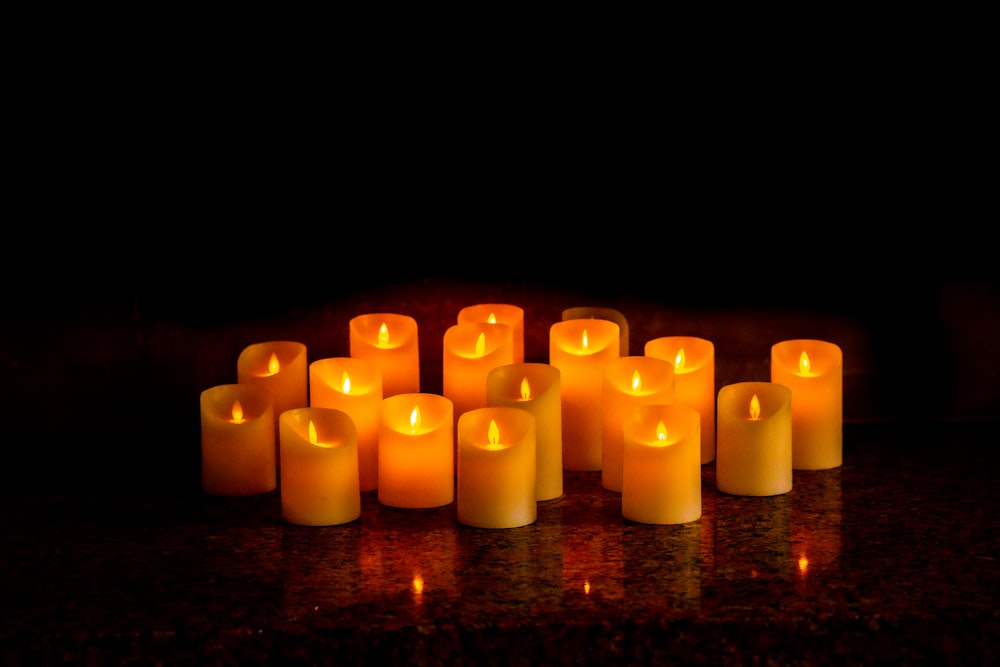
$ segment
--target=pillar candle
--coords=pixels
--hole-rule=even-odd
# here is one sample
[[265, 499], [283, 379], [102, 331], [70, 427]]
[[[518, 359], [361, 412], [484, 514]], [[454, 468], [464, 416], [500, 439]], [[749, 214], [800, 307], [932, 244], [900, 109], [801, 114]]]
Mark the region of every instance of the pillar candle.
[[259, 494], [276, 489], [276, 452], [272, 395], [262, 386], [242, 384], [225, 384], [206, 389], [200, 394], [201, 420], [201, 478], [203, 491], [213, 495], [236, 496]]
[[407, 315], [392, 313], [370, 313], [353, 317], [349, 323], [349, 356], [373, 361], [382, 375], [383, 398], [400, 393], [415, 393], [420, 391], [420, 373], [418, 327], [415, 319]]
[[281, 470], [280, 493], [283, 520], [299, 525], [320, 526], [343, 524], [357, 519], [362, 511], [359, 479], [357, 433], [353, 420], [346, 412], [334, 408], [309, 407], [285, 411], [279, 419], [281, 438], [280, 446]]
[[456, 419], [466, 411], [487, 406], [487, 374], [495, 367], [513, 363], [513, 346], [512, 329], [509, 325], [480, 322], [468, 322], [450, 326], [443, 335], [442, 394], [453, 401]]
[[360, 489], [363, 493], [377, 488], [378, 474], [379, 409], [383, 398], [381, 374], [373, 361], [369, 359], [346, 357], [331, 357], [312, 362], [309, 367], [310, 389], [310, 406], [338, 409], [348, 414], [353, 421], [357, 430], [357, 442]]
[[451, 400], [441, 395], [426, 393], [409, 393], [383, 398], [380, 410], [378, 473], [378, 500], [384, 505], [405, 508], [426, 508], [446, 505], [454, 500], [455, 475], [454, 462], [454, 408]]
[[623, 441], [623, 426], [626, 415], [634, 408], [647, 404], [668, 404], [674, 402], [674, 366], [671, 362], [653, 357], [641, 356], [627, 356], [611, 360], [604, 368], [601, 412], [602, 416], [602, 457], [601, 478], [603, 488], [620, 493], [622, 489]]
[[[272, 393], [274, 416], [275, 448], [279, 446], [279, 415], [286, 410], [308, 406], [308, 370], [307, 349], [303, 343], [291, 341], [268, 341], [249, 345], [242, 350], [237, 359], [237, 373], [238, 383], [262, 386]], [[276, 461], [278, 456], [276, 449]]]
[[630, 335], [628, 322], [624, 315], [616, 309], [604, 307], [581, 307], [563, 309], [561, 319], [566, 320], [570, 319], [593, 318], [609, 320], [616, 323], [619, 327], [619, 356], [630, 356]]
[[535, 417], [536, 441], [536, 499], [541, 501], [560, 497], [563, 492], [562, 433], [560, 374], [558, 369], [548, 364], [536, 363], [515, 363], [494, 368], [487, 376], [487, 406], [511, 407], [527, 410]]
[[622, 514], [625, 519], [648, 524], [671, 524], [686, 523], [700, 518], [702, 511], [701, 478], [700, 413], [690, 406], [678, 405], [647, 404], [630, 410], [623, 424], [624, 443], [623, 458]]
[[619, 357], [620, 348], [619, 325], [609, 320], [580, 318], [564, 320], [552, 324], [549, 331], [549, 363], [561, 372], [563, 464], [565, 470], [580, 471], [600, 471], [602, 464], [602, 411], [603, 375], [606, 365]]
[[780, 384], [765, 382], [742, 382], [724, 386], [718, 393], [717, 418], [716, 485], [719, 491], [730, 494], [748, 496], [768, 496], [788, 493], [792, 487], [792, 397], [790, 388]]
[[666, 336], [649, 340], [644, 346], [644, 355], [667, 360], [674, 363], [675, 379], [675, 398], [674, 403], [693, 407], [699, 412], [701, 423], [700, 459], [703, 465], [715, 460], [716, 419], [715, 358], [714, 343], [703, 338], [688, 336]]
[[820, 340], [801, 339], [781, 341], [771, 347], [771, 381], [788, 386], [792, 393], [792, 469], [817, 470], [839, 467], [842, 463], [842, 400], [842, 350], [835, 344]]
[[458, 312], [457, 323], [476, 322], [498, 323], [507, 325], [512, 328], [513, 344], [513, 363], [524, 363], [524, 312], [522, 308], [516, 305], [500, 303], [483, 303], [464, 307]]
[[457, 512], [459, 522], [470, 526], [484, 528], [513, 528], [533, 523], [537, 517], [536, 482], [536, 445], [534, 416], [528, 411], [516, 408], [494, 406], [476, 409], [459, 416], [458, 423]]

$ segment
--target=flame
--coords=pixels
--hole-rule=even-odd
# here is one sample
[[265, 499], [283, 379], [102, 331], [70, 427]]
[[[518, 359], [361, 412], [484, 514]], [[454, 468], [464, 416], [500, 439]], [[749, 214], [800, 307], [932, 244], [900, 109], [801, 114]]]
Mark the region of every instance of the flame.
[[749, 406], [750, 420], [760, 420], [760, 402], [758, 397], [756, 393], [752, 397]]
[[811, 373], [811, 363], [807, 353], [803, 350], [800, 356], [799, 363], [799, 369], [800, 373], [806, 375]]
[[684, 349], [680, 348], [677, 353], [675, 357], [674, 365], [676, 370], [684, 370], [686, 363], [686, 357]]
[[235, 400], [232, 409], [232, 422], [237, 424], [244, 423], [244, 411], [242, 406], [239, 400]]
[[351, 387], [351, 381], [348, 372], [345, 370], [342, 375], [342, 389], [344, 394], [349, 394]]
[[500, 442], [500, 435], [498, 426], [495, 421], [496, 420], [491, 419], [488, 431], [488, 442], [487, 449], [500, 449], [504, 446]]
[[278, 359], [275, 353], [272, 353], [268, 364], [268, 374], [273, 375], [278, 373], [280, 369], [280, 364]]
[[410, 414], [410, 421], [411, 433], [415, 433], [421, 425], [421, 414], [418, 406], [414, 406], [414, 407]]
[[657, 440], [662, 441], [667, 441], [667, 430], [664, 421], [660, 420], [656, 428], [656, 434]]
[[387, 325], [385, 322], [382, 322], [379, 329], [378, 336], [378, 344], [380, 347], [384, 347], [388, 345], [389, 341], [389, 335]]
[[799, 559], [798, 564], [799, 570], [802, 575], [805, 575], [808, 568], [808, 560], [804, 553]]
[[641, 377], [638, 371], [639, 370], [635, 370], [632, 376], [631, 385], [633, 392], [637, 392], [641, 391], [642, 387]]
[[589, 581], [590, 580], [585, 580], [584, 583], [584, 591], [585, 595], [589, 595], [591, 589], [591, 585]]
[[475, 351], [475, 355], [480, 358], [485, 352], [485, 333], [481, 332], [478, 337], [476, 342]]
[[316, 429], [313, 421], [311, 419], [309, 422], [309, 442], [314, 445], [318, 444], [318, 439]]
[[520, 386], [520, 395], [522, 400], [527, 400], [531, 398], [530, 386], [526, 376], [522, 379]]
[[412, 582], [414, 592], [419, 595], [423, 593], [424, 587], [424, 581], [421, 575], [418, 573], [414, 575]]
[[492, 311], [487, 318], [487, 322], [490, 324], [495, 324], [497, 323], [497, 319], [494, 312], [493, 314]]
[[588, 332], [585, 328], [582, 333], [582, 348], [585, 352], [589, 346], [588, 336]]

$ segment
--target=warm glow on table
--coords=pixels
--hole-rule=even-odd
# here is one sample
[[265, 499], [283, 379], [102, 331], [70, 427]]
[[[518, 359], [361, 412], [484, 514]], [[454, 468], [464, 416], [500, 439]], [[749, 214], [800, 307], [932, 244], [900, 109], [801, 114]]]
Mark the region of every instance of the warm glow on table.
[[464, 307], [458, 312], [457, 323], [476, 322], [496, 323], [508, 325], [512, 328], [513, 344], [513, 363], [524, 363], [524, 310], [516, 305], [500, 303], [483, 303]]
[[729, 494], [749, 496], [771, 496], [789, 492], [792, 488], [792, 394], [789, 388], [780, 384], [764, 382], [742, 382], [725, 386], [719, 391], [717, 412], [718, 420], [716, 470], [716, 482], [718, 490]]
[[446, 505], [454, 500], [455, 478], [455, 426], [452, 400], [439, 395], [427, 393], [410, 393], [384, 398], [380, 409], [378, 499], [383, 505], [406, 508], [425, 508]]
[[262, 386], [272, 393], [274, 416], [275, 447], [278, 446], [279, 432], [278, 418], [286, 410], [308, 406], [308, 363], [306, 346], [302, 343], [291, 341], [268, 341], [249, 345], [242, 350], [237, 359], [237, 383]]
[[420, 393], [420, 373], [418, 327], [415, 319], [406, 315], [394, 313], [370, 313], [356, 316], [349, 323], [350, 357], [367, 359], [375, 363], [382, 376], [383, 398], [400, 393]]
[[619, 328], [619, 356], [630, 356], [630, 334], [628, 322], [624, 315], [617, 309], [606, 307], [589, 307], [581, 306], [564, 309], [561, 315], [561, 320], [593, 318], [608, 320], [617, 324]]
[[264, 387], [242, 384], [225, 384], [204, 390], [200, 396], [201, 422], [201, 477], [203, 490], [212, 495], [237, 496], [265, 493], [275, 489], [277, 484], [273, 402], [271, 394]]
[[513, 330], [509, 325], [480, 322], [466, 322], [449, 326], [443, 337], [443, 364], [442, 369], [443, 395], [453, 400], [456, 419], [469, 410], [487, 407], [487, 375], [493, 368], [513, 363]]

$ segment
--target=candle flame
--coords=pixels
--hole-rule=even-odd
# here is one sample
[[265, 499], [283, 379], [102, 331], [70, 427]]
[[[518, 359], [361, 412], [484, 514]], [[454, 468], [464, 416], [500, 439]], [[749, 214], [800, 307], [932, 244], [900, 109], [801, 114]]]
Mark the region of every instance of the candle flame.
[[675, 357], [674, 365], [676, 370], [684, 370], [686, 363], [686, 357], [684, 349], [680, 348], [677, 353]]
[[637, 392], [641, 391], [642, 387], [641, 377], [638, 370], [635, 370], [632, 376], [631, 385], [633, 392]]
[[497, 319], [494, 312], [493, 314], [492, 311], [487, 318], [487, 322], [490, 324], [495, 324], [497, 323]]
[[667, 441], [667, 430], [664, 421], [660, 420], [656, 428], [656, 436], [659, 441]]
[[491, 419], [488, 431], [488, 442], [487, 449], [500, 449], [503, 447], [500, 443], [500, 437], [499, 428], [494, 419]]
[[530, 386], [526, 376], [522, 379], [520, 386], [520, 395], [523, 400], [527, 400], [531, 398]]
[[750, 419], [753, 420], [760, 420], [760, 402], [758, 397], [756, 393], [752, 396], [749, 407]]
[[410, 414], [410, 421], [411, 433], [415, 433], [421, 424], [421, 414], [418, 406], [414, 406], [414, 407]]
[[342, 387], [343, 393], [348, 394], [350, 393], [351, 385], [351, 381], [348, 372], [345, 370], [342, 375]]
[[275, 353], [272, 353], [268, 364], [268, 374], [273, 375], [278, 373], [280, 369], [280, 364], [278, 359]]
[[485, 352], [485, 333], [481, 332], [478, 337], [476, 342], [475, 351], [475, 355], [480, 358]]
[[801, 574], [805, 575], [808, 568], [808, 560], [804, 553], [800, 557], [798, 561], [798, 566]]
[[244, 411], [242, 406], [239, 400], [235, 400], [232, 409], [232, 422], [237, 424], [244, 423]]
[[313, 421], [311, 419], [309, 422], [309, 442], [314, 445], [317, 445], [318, 439], [316, 429]]
[[589, 581], [590, 580], [585, 580], [584, 583], [584, 591], [585, 595], [589, 595], [591, 589], [591, 585]]
[[803, 350], [800, 356], [799, 363], [799, 367], [800, 373], [805, 374], [809, 374], [811, 371], [811, 363], [808, 354]]
[[588, 333], [585, 328], [582, 333], [582, 349], [587, 350], [589, 346], [588, 337]]
[[383, 347], [388, 345], [389, 341], [389, 334], [386, 322], [382, 322], [379, 329], [378, 336], [378, 345]]
[[412, 582], [414, 592], [419, 595], [423, 593], [424, 587], [424, 581], [421, 575], [418, 573], [414, 575]]

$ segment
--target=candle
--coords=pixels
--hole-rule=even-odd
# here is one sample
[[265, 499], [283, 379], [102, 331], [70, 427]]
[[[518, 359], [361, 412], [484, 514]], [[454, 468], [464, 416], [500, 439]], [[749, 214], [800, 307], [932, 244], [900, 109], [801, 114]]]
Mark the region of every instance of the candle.
[[200, 394], [201, 420], [201, 477], [203, 491], [214, 495], [237, 496], [264, 493], [276, 489], [276, 452], [272, 395], [262, 386], [239, 384], [225, 384], [206, 389]]
[[624, 315], [616, 309], [604, 307], [573, 307], [562, 310], [561, 320], [592, 318], [608, 320], [616, 323], [619, 327], [619, 356], [630, 356], [630, 336], [628, 323]]
[[464, 307], [458, 312], [457, 323], [474, 322], [499, 323], [512, 327], [513, 345], [513, 363], [524, 363], [524, 312], [522, 308], [512, 304], [494, 303], [484, 303]]
[[560, 371], [549, 364], [533, 363], [514, 363], [492, 369], [487, 376], [487, 405], [491, 406], [521, 408], [529, 412], [535, 417], [536, 441], [536, 499], [541, 501], [560, 497], [563, 492], [562, 429]]
[[420, 374], [418, 328], [415, 319], [409, 316], [395, 313], [371, 313], [353, 317], [349, 323], [349, 356], [373, 361], [382, 375], [383, 398], [400, 393], [414, 393], [420, 391]]
[[376, 489], [378, 482], [378, 459], [379, 413], [382, 398], [382, 378], [374, 362], [369, 359], [346, 357], [332, 357], [315, 361], [309, 365], [310, 391], [310, 406], [338, 409], [348, 414], [354, 422], [357, 432], [357, 442], [360, 490], [364, 492]]
[[[272, 393], [273, 401], [273, 424], [275, 448], [279, 446], [279, 415], [286, 410], [308, 406], [308, 388], [307, 349], [303, 343], [291, 341], [272, 341], [252, 344], [243, 349], [237, 359], [237, 383], [262, 386]], [[276, 461], [279, 454], [276, 449]]]
[[782, 341], [773, 345], [771, 351], [771, 381], [788, 386], [792, 394], [792, 465], [794, 469], [817, 470], [839, 467], [842, 463], [842, 351], [836, 344], [819, 340], [802, 339]]
[[623, 423], [624, 444], [623, 457], [622, 514], [625, 519], [648, 524], [674, 524], [690, 522], [700, 518], [702, 511], [701, 480], [700, 413], [690, 406], [677, 405], [646, 404], [630, 411]]
[[792, 487], [792, 397], [790, 388], [780, 384], [764, 382], [742, 382], [724, 386], [718, 393], [717, 421], [716, 484], [719, 491], [735, 495], [754, 496], [769, 496], [787, 493]]
[[619, 325], [609, 320], [584, 318], [564, 320], [552, 324], [549, 331], [549, 363], [561, 371], [561, 382], [563, 462], [564, 470], [585, 471], [600, 470], [602, 465], [602, 411], [603, 375], [605, 366], [619, 357], [620, 348]]
[[533, 523], [537, 517], [536, 482], [536, 445], [534, 416], [528, 411], [516, 408], [494, 406], [471, 410], [458, 418], [457, 510], [459, 522], [470, 526], [484, 528], [513, 528]]
[[622, 488], [623, 444], [624, 440], [623, 423], [630, 410], [645, 404], [666, 404], [674, 402], [674, 365], [666, 360], [644, 356], [627, 356], [611, 360], [604, 368], [602, 403], [602, 466], [601, 470], [602, 486], [610, 491], [621, 492]]
[[358, 459], [357, 430], [351, 417], [344, 411], [332, 408], [307, 407], [286, 411], [280, 417], [280, 463], [281, 475], [280, 488], [282, 516], [285, 521], [298, 525], [321, 526], [343, 524], [357, 519], [361, 512]]
[[443, 335], [443, 395], [451, 399], [454, 404], [456, 419], [465, 412], [487, 406], [487, 374], [495, 367], [513, 363], [513, 346], [512, 329], [509, 325], [480, 322], [467, 322], [450, 326]]
[[427, 393], [409, 393], [383, 398], [380, 410], [378, 473], [378, 500], [384, 505], [405, 508], [426, 508], [446, 505], [454, 500], [455, 475], [454, 462], [454, 408], [451, 400], [440, 395]]
[[703, 465], [715, 460], [716, 422], [715, 355], [713, 342], [702, 338], [690, 336], [666, 336], [650, 340], [645, 344], [644, 355], [674, 362], [675, 380], [675, 404], [686, 405], [695, 408], [699, 413], [701, 421], [700, 459]]

